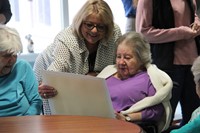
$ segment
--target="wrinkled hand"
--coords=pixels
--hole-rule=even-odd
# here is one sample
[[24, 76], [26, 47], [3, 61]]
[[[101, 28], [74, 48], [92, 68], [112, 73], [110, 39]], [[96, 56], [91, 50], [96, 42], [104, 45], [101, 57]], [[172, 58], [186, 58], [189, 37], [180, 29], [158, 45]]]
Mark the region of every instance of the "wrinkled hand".
[[115, 113], [116, 116], [115, 117], [116, 119], [126, 121], [125, 118], [125, 116], [123, 114], [116, 112]]
[[192, 30], [192, 31], [196, 33], [194, 37], [194, 38], [200, 35], [200, 23], [196, 22], [195, 22], [190, 25], [190, 26]]
[[[185, 34], [184, 38], [186, 39], [190, 39], [195, 38], [198, 34], [196, 33], [198, 32], [192, 29], [192, 24], [191, 27], [185, 26], [181, 26], [178, 28], [182, 31], [179, 33], [183, 33], [183, 36]], [[187, 34], [186, 35], [186, 33], [187, 33]]]
[[39, 93], [42, 98], [46, 99], [51, 98], [57, 95], [57, 93], [58, 93], [56, 89], [52, 87], [47, 85], [41, 85], [43, 84], [39, 85], [39, 89], [38, 87], [39, 91]]
[[185, 40], [186, 39], [193, 39], [198, 36], [200, 35], [200, 25], [195, 23], [194, 23], [189, 26], [182, 26], [178, 27], [178, 31], [177, 29], [178, 33], [180, 32], [180, 34], [182, 34]]
[[121, 114], [126, 115], [132, 113], [133, 113], [133, 107], [134, 109], [133, 105], [128, 109], [120, 112]]

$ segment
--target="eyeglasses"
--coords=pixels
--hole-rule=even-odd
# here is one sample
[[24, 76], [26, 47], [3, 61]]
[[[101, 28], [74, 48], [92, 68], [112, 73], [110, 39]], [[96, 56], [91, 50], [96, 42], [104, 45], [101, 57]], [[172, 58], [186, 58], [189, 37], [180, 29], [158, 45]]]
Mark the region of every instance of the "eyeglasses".
[[2, 57], [7, 58], [12, 58], [10, 57], [14, 58], [12, 57], [16, 58], [18, 56], [15, 54], [5, 54], [3, 55], [2, 56]]
[[85, 21], [87, 22], [83, 22], [84, 25], [86, 29], [91, 30], [95, 27], [96, 28], [98, 32], [104, 32], [106, 28], [106, 26], [102, 24], [95, 24], [91, 22]]
[[0, 52], [0, 56], [4, 58], [9, 58], [14, 57], [15, 58], [19, 55], [16, 53], [10, 53], [3, 51], [5, 52]]

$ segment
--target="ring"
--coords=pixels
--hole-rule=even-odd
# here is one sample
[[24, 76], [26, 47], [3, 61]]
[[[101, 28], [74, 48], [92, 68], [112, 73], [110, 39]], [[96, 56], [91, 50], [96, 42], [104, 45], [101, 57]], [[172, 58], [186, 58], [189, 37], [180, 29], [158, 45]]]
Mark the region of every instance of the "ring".
[[43, 96], [46, 97], [47, 96], [46, 93], [43, 93]]

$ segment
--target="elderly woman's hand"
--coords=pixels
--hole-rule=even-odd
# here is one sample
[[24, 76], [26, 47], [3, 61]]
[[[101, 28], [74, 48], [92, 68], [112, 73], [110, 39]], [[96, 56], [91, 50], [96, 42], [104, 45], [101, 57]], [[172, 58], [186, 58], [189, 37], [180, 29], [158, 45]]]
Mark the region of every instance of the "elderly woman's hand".
[[115, 113], [115, 117], [116, 119], [126, 121], [125, 116], [123, 114], [116, 112]]
[[56, 89], [52, 87], [47, 85], [41, 85], [43, 84], [39, 85], [39, 93], [42, 98], [46, 99], [51, 98], [57, 95], [57, 90]]

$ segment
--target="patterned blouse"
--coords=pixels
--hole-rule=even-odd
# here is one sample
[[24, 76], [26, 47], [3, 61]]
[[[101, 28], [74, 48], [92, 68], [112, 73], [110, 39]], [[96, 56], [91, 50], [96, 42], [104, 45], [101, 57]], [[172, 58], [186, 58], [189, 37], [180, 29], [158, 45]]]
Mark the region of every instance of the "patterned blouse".
[[[38, 56], [34, 65], [34, 70], [36, 74], [38, 81], [41, 81], [41, 70], [49, 70], [54, 71], [67, 72], [79, 74], [87, 74], [89, 71], [89, 64], [88, 62], [89, 52], [86, 47], [86, 45], [83, 38], [79, 38], [72, 33], [72, 29], [73, 28], [70, 27], [66, 28], [57, 35], [55, 39], [53, 44], [52, 44]], [[118, 25], [115, 24], [114, 29], [113, 36], [109, 41], [101, 40], [99, 43], [94, 66], [94, 71], [99, 72], [104, 68], [107, 66], [115, 63], [116, 39], [117, 40], [121, 35], [121, 31]], [[49, 101], [44, 99], [43, 102], [44, 114], [51, 114], [50, 109], [48, 105], [47, 106], [48, 102]]]

